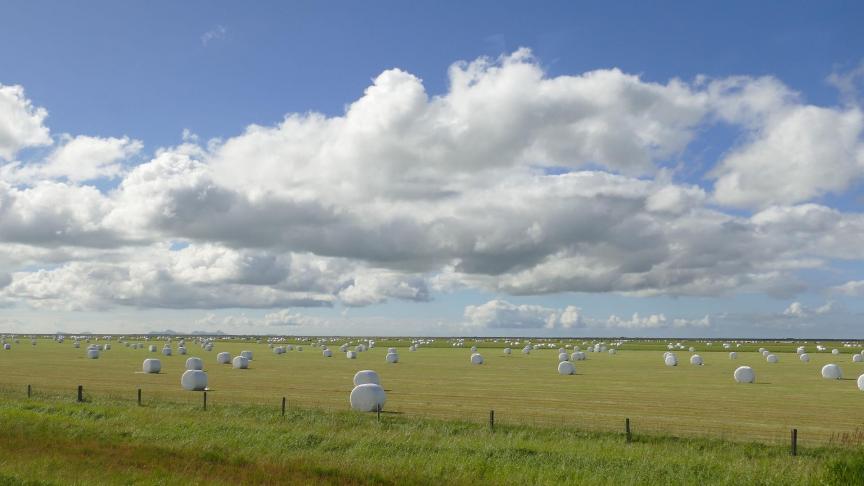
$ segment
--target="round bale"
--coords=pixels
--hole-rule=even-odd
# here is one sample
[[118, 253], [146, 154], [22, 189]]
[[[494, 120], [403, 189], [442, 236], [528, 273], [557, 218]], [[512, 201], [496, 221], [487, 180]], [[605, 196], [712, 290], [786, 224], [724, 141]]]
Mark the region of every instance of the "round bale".
[[232, 365], [234, 369], [247, 369], [249, 364], [248, 358], [242, 355], [234, 357], [232, 361]]
[[232, 360], [232, 357], [230, 353], [226, 352], [221, 352], [217, 354], [217, 363], [222, 364], [230, 364]]
[[185, 364], [186, 370], [203, 370], [203, 360], [197, 357], [191, 357], [187, 359]]
[[363, 412], [374, 412], [383, 409], [386, 399], [386, 395], [383, 388], [379, 384], [371, 383], [366, 383], [355, 386], [351, 391], [349, 399], [352, 410]]
[[569, 361], [560, 361], [558, 367], [558, 373], [562, 375], [571, 375], [575, 374], [575, 367], [573, 363]]
[[361, 370], [354, 375], [353, 382], [355, 386], [366, 384], [373, 384], [380, 385], [380, 377], [376, 371], [370, 370]]
[[747, 366], [741, 366], [736, 369], [733, 376], [735, 381], [738, 383], [753, 383], [755, 380], [755, 372], [751, 367]]
[[842, 379], [842, 372], [839, 366], [833, 363], [829, 363], [822, 367], [821, 372], [822, 377], [826, 379]]
[[158, 359], [145, 359], [142, 365], [142, 369], [144, 373], [150, 373], [155, 374], [161, 372], [161, 361]]
[[191, 369], [186, 371], [185, 371], [181, 377], [181, 385], [185, 390], [194, 391], [202, 391], [206, 389], [207, 385], [207, 374], [201, 370]]

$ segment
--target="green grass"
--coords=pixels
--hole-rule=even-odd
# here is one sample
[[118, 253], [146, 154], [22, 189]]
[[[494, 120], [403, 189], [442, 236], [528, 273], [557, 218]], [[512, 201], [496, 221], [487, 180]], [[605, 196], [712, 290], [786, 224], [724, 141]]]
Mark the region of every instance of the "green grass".
[[20, 398], [1, 393], [0, 406], [0, 484], [375, 484], [782, 484], [860, 484], [864, 475], [864, 454], [858, 449], [824, 447], [802, 449], [799, 457], [790, 457], [787, 447], [706, 439], [683, 439], [637, 434], [629, 445], [620, 434], [588, 432], [562, 427], [498, 426], [493, 434], [481, 424], [456, 420], [437, 420], [385, 414], [379, 424], [374, 415], [292, 407], [283, 418], [272, 406], [223, 404], [204, 411], [188, 404], [162, 401], [139, 407], [129, 400], [102, 398], [82, 405], [63, 395]]
[[[792, 352], [797, 344], [773, 343], [765, 346], [779, 351], [780, 363], [768, 364], [757, 352], [739, 351], [739, 359], [731, 361], [724, 350], [701, 351], [705, 366], [689, 366], [687, 352], [678, 352], [681, 364], [673, 369], [663, 365], [660, 343], [629, 343], [616, 356], [592, 352], [584, 362], [577, 362], [577, 376], [557, 375], [557, 349], [504, 356], [498, 348], [482, 348], [487, 363], [481, 366], [469, 365], [470, 350], [435, 346], [408, 353], [406, 340], [401, 342], [399, 364], [384, 363], [387, 342], [348, 361], [340, 352], [328, 359], [312, 346], [277, 357], [263, 344], [219, 341], [215, 349], [209, 353], [190, 343], [190, 354], [204, 358], [209, 380], [208, 400], [212, 407], [231, 404], [261, 404], [277, 410], [284, 395], [290, 404], [336, 411], [347, 409], [352, 376], [359, 369], [375, 369], [380, 373], [388, 396], [386, 412], [395, 415], [485, 422], [492, 408], [499, 423], [513, 425], [535, 425], [574, 428], [589, 431], [622, 431], [625, 417], [631, 419], [634, 431], [666, 435], [787, 444], [790, 428], [799, 428], [799, 441], [805, 446], [838, 443], [862, 444], [864, 393], [858, 390], [853, 379], [864, 372], [864, 365], [851, 362], [850, 354], [811, 353], [812, 362], [804, 364]], [[36, 393], [62, 394], [73, 399], [77, 385], [83, 385], [87, 397], [97, 401], [105, 397], [133, 399], [140, 387], [146, 404], [167, 400], [198, 406], [202, 395], [181, 390], [179, 382], [186, 356], [164, 356], [115, 344], [97, 360], [88, 360], [85, 349], [43, 340], [36, 347], [24, 342], [0, 353], [0, 387], [23, 396], [29, 383]], [[248, 371], [214, 363], [218, 350], [238, 354], [242, 349], [251, 349], [256, 355]], [[743, 363], [754, 367], [758, 383], [751, 385], [735, 384], [731, 372]], [[827, 362], [839, 362], [847, 379], [832, 381], [820, 378], [819, 368]], [[141, 362], [147, 357], [161, 357], [164, 372], [156, 376], [140, 373]]]

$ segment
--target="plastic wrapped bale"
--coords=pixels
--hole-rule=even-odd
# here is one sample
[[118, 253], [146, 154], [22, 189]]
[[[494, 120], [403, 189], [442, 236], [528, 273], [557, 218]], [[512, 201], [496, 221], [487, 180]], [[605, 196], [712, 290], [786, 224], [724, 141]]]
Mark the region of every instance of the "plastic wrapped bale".
[[473, 355], [472, 353], [470, 360], [471, 364], [478, 365], [483, 364], [484, 360], [482, 356], [478, 353], [474, 353]]
[[355, 351], [358, 352], [365, 352], [367, 347], [362, 344], [355, 346]]
[[690, 364], [693, 365], [703, 365], [703, 359], [700, 355], [696, 354], [690, 357]]
[[574, 351], [576, 352], [572, 353], [570, 359], [573, 361], [581, 361], [586, 359], [586, 355], [584, 352], [580, 351]]
[[761, 351], [762, 356], [767, 358], [768, 355], [772, 354], [771, 352], [767, 350], [762, 350], [764, 351]]
[[172, 349], [169, 347], [164, 347], [162, 350], [162, 354], [166, 356], [171, 356], [172, 354]]
[[864, 391], [864, 374], [863, 374], [859, 376], [857, 380], [857, 385], [859, 389], [859, 390]]
[[696, 352], [695, 351], [695, 347], [691, 347], [693, 346], [689, 347], [689, 349], [688, 349], [690, 353]]
[[416, 346], [414, 345], [410, 345], [408, 349], [409, 352], [415, 352], [416, 350]]
[[234, 357], [232, 361], [232, 365], [234, 369], [247, 369], [249, 365], [249, 359], [242, 355]]
[[248, 361], [252, 361], [253, 359], [253, 355], [252, 351], [241, 351], [240, 356], [241, 356], [245, 357]]
[[356, 351], [350, 350], [346, 352], [346, 358], [349, 359], [356, 359], [357, 355]]
[[736, 369], [733, 374], [734, 380], [738, 383], [753, 383], [755, 380], [755, 372], [751, 367], [747, 366], [741, 366]]
[[569, 361], [569, 355], [566, 353], [559, 353], [558, 357], [558, 361], [560, 362]]
[[389, 347], [387, 351], [388, 355], [390, 353], [397, 353], [397, 349], [392, 347]]
[[289, 344], [289, 345], [286, 346], [286, 351], [292, 351], [294, 350], [294, 346]]
[[322, 351], [322, 355], [327, 358], [329, 358], [333, 356], [333, 352], [329, 349], [325, 349]]
[[864, 356], [861, 355], [863, 354], [858, 353], [860, 354], [854, 354], [852, 357], [852, 361], [856, 363], [858, 363], [864, 361]]
[[768, 354], [766, 357], [766, 361], [769, 363], [776, 363], [780, 360], [779, 359], [776, 355], [772, 354]]
[[810, 361], [810, 358], [808, 354], [805, 353], [798, 356], [801, 361], [806, 363]]
[[340, 352], [347, 352], [348, 348], [348, 345], [346, 344], [344, 344], [339, 347]]
[[89, 348], [87, 351], [87, 357], [91, 359], [98, 359], [100, 355], [100, 351], [98, 349], [94, 348]]
[[388, 353], [385, 358], [386, 362], [391, 363], [398, 363], [399, 359], [399, 357], [397, 353], [393, 352], [394, 353]]
[[822, 377], [826, 379], [842, 379], [842, 372], [839, 366], [833, 363], [829, 363], [822, 367], [821, 372]]
[[182, 347], [178, 347], [178, 354], [181, 355], [185, 355], [187, 354], [187, 350], [186, 348], [181, 346]]
[[831, 354], [836, 355], [840, 354], [839, 353], [839, 350], [835, 348], [836, 349], [832, 349]]
[[212, 351], [213, 347], [212, 344], [209, 344], [204, 347], [205, 351], [209, 351], [208, 352]]
[[[562, 375], [571, 375], [575, 374], [575, 367], [573, 363], [569, 361], [561, 361], [558, 365], [558, 373]], [[567, 353], [562, 353], [565, 354]]]
[[154, 359], [145, 359], [142, 365], [142, 369], [144, 373], [150, 373], [155, 374], [161, 372], [161, 361], [158, 359]]
[[186, 360], [185, 366], [186, 370], [203, 370], [203, 360], [197, 357], [191, 357]]
[[526, 346], [522, 349], [522, 353], [525, 354], [530, 354], [531, 350], [532, 349], [528, 346]]
[[805, 353], [806, 351], [804, 346], [800, 346], [796, 349], [796, 353], [800, 355]]
[[207, 379], [207, 374], [203, 371], [199, 369], [191, 369], [186, 371], [185, 371], [181, 377], [181, 385], [185, 390], [192, 391], [202, 391], [206, 389], [208, 380]]
[[664, 362], [666, 366], [672, 367], [677, 366], [678, 362], [677, 357], [673, 354], [669, 353], [671, 354], [666, 355], [664, 359]]
[[230, 353], [226, 352], [221, 352], [217, 354], [217, 363], [220, 364], [230, 364], [232, 360], [232, 357]]
[[512, 353], [512, 349], [508, 347], [503, 349], [503, 354], [507, 355], [511, 355]]
[[617, 352], [617, 350], [613, 348], [614, 349], [609, 349], [608, 352], [610, 355], [615, 355]]
[[732, 352], [729, 353], [729, 359], [733, 360], [737, 359], [737, 352], [732, 351]]
[[3, 345], [3, 349], [6, 350], [11, 350], [11, 344], [7, 343], [4, 343]]
[[149, 351], [152, 352], [156, 352], [157, 350], [157, 346], [155, 345], [149, 345]]
[[105, 344], [103, 348], [105, 350], [110, 350], [111, 348], [111, 344], [109, 343], [107, 344]]
[[355, 386], [351, 391], [349, 399], [352, 410], [363, 412], [374, 412], [379, 410], [383, 410], [384, 405], [386, 401], [386, 395], [383, 388], [379, 385], [374, 383], [366, 383]]
[[353, 382], [355, 386], [366, 384], [373, 384], [380, 385], [381, 382], [378, 373], [373, 370], [361, 370], [356, 373], [353, 378]]
[[80, 342], [78, 341], [74, 341], [73, 344], [73, 348], [80, 348]]

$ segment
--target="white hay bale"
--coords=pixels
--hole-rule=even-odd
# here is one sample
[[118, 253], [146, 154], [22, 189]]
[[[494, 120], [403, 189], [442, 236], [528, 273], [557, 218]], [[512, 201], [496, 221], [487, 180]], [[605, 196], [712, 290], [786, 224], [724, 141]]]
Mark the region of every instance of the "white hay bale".
[[617, 350], [613, 348], [614, 349], [609, 349], [608, 352], [610, 355], [615, 355], [617, 352]]
[[352, 410], [363, 412], [374, 412], [378, 410], [382, 410], [386, 401], [386, 395], [383, 388], [379, 384], [371, 383], [366, 383], [355, 386], [350, 393], [349, 399]]
[[747, 366], [741, 366], [736, 369], [733, 374], [734, 380], [738, 383], [753, 383], [755, 380], [755, 372], [751, 367]]
[[570, 359], [573, 361], [582, 361], [586, 359], [586, 355], [585, 352], [581, 351], [576, 351], [571, 354]]
[[142, 365], [142, 369], [144, 373], [150, 373], [155, 374], [161, 372], [161, 361], [158, 359], [149, 358], [144, 360]]
[[796, 353], [800, 355], [805, 353], [806, 351], [804, 346], [800, 346], [796, 349]]
[[771, 352], [767, 350], [762, 350], [764, 351], [761, 351], [762, 356], [767, 358], [768, 355], [772, 354]]
[[690, 364], [693, 365], [703, 365], [703, 359], [700, 355], [696, 354], [690, 357]]
[[530, 346], [526, 346], [522, 349], [522, 353], [525, 354], [530, 354], [531, 350]]
[[398, 354], [394, 352], [390, 353], [389, 353], [385, 356], [385, 360], [389, 363], [398, 363], [399, 359]]
[[808, 354], [805, 353], [798, 356], [801, 361], [806, 363], [810, 361], [810, 358]]
[[185, 366], [186, 370], [203, 370], [203, 360], [197, 357], [191, 357], [186, 360]]
[[561, 362], [569, 361], [569, 356], [567, 353], [563, 352], [558, 354], [558, 361]]
[[221, 352], [217, 354], [217, 363], [220, 364], [230, 364], [232, 360], [232, 357], [230, 353], [226, 352]]
[[181, 385], [185, 390], [194, 391], [202, 391], [206, 389], [208, 380], [207, 379], [207, 374], [203, 371], [199, 369], [191, 369], [184, 372], [181, 377]]
[[409, 352], [415, 352], [417, 348], [415, 345], [410, 345], [408, 349]]
[[240, 355], [235, 357], [232, 361], [232, 365], [234, 369], [247, 369], [249, 365], [249, 361], [247, 357]]
[[512, 353], [512, 349], [508, 347], [503, 349], [503, 354], [507, 355], [511, 355]]
[[346, 344], [344, 344], [339, 347], [340, 352], [344, 353], [347, 352], [348, 348], [348, 345]]
[[688, 348], [688, 351], [691, 353], [695, 352], [695, 347], [692, 347], [692, 346]]
[[366, 384], [374, 384], [379, 385], [381, 384], [380, 377], [376, 371], [372, 370], [361, 370], [354, 375], [353, 382], [355, 386]]
[[842, 372], [839, 366], [833, 363], [829, 363], [822, 367], [821, 372], [822, 377], [826, 379], [842, 379]]
[[729, 353], [729, 359], [733, 360], [737, 359], [737, 352], [732, 351], [732, 352]]
[[155, 345], [149, 345], [149, 351], [152, 352], [157, 352], [157, 346]]
[[253, 359], [253, 355], [252, 351], [241, 351], [240, 356], [241, 356], [245, 357], [248, 361], [252, 361]]
[[864, 361], [864, 355], [860, 354], [854, 354], [852, 357], [852, 361], [856, 363], [858, 363]]
[[471, 364], [478, 365], [479, 365], [483, 364], [484, 360], [482, 356], [478, 353], [474, 353], [473, 355], [472, 353], [470, 360]]
[[357, 355], [356, 351], [350, 350], [346, 352], [346, 358], [349, 359], [356, 359]]
[[859, 376], [857, 380], [857, 385], [859, 389], [859, 390], [864, 391], [864, 374], [863, 374]]
[[80, 348], [80, 342], [76, 341], [74, 341], [73, 344], [73, 348]]
[[831, 354], [833, 355], [837, 355], [839, 354], [839, 350], [835, 348], [836, 349], [832, 349]]
[[664, 359], [664, 362], [666, 366], [672, 367], [677, 366], [678, 362], [677, 357], [673, 354], [669, 353], [671, 354], [666, 355]]
[[11, 350], [11, 344], [7, 343], [4, 343], [3, 345], [3, 349], [6, 350]]
[[166, 356], [171, 356], [172, 354], [172, 349], [169, 347], [164, 347], [162, 350], [162, 354]]
[[178, 354], [181, 355], [185, 355], [187, 354], [187, 350], [185, 347], [181, 346], [179, 347], [178, 348]]
[[766, 361], [769, 363], [776, 363], [780, 360], [779, 359], [776, 355], [772, 354], [768, 354], [766, 357]]
[[104, 350], [109, 350], [111, 349], [111, 345], [110, 343], [106, 343], [103, 347]]
[[327, 358], [329, 358], [333, 356], [333, 352], [329, 349], [325, 349], [322, 351], [322, 355]]
[[478, 346], [472, 346], [471, 349], [471, 353], [477, 353], [478, 348], [476, 347]]
[[91, 359], [98, 359], [100, 355], [100, 351], [99, 350], [94, 348], [91, 348], [87, 350], [87, 357]]
[[[558, 373], [562, 375], [571, 375], [575, 374], [575, 366], [572, 362], [568, 361], [561, 361], [558, 365]], [[566, 354], [565, 352], [561, 354]]]
[[389, 347], [387, 351], [388, 355], [390, 353], [397, 353], [397, 349], [392, 347]]

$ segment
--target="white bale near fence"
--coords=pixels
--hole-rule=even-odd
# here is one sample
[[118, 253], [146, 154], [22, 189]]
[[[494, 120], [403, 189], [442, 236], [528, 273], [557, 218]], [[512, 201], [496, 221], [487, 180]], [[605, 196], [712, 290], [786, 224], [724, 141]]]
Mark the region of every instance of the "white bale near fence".
[[858, 363], [864, 361], [864, 356], [861, 355], [863, 354], [854, 354], [852, 357], [852, 361]]
[[378, 373], [373, 370], [361, 370], [356, 373], [353, 378], [353, 382], [355, 386], [366, 384], [373, 384], [380, 385], [381, 382]]
[[835, 348], [836, 349], [832, 349], [831, 353], [834, 355], [838, 355], [839, 354], [839, 350]]
[[80, 342], [78, 341], [74, 341], [73, 344], [73, 348], [80, 348]]
[[773, 353], [769, 352], [771, 351], [765, 350], [761, 352], [761, 353], [763, 357], [767, 357], [769, 355]]
[[91, 359], [98, 359], [100, 354], [99, 350], [95, 348], [89, 348], [87, 351], [87, 357]]
[[559, 353], [558, 357], [558, 361], [561, 362], [569, 361], [569, 355], [565, 352], [561, 352], [563, 353]]
[[360, 344], [355, 347], [355, 351], [358, 352], [365, 352], [367, 349], [365, 345], [361, 344]]
[[732, 352], [729, 353], [729, 359], [735, 360], [736, 358], [737, 360], [737, 352], [732, 351]]
[[393, 352], [394, 353], [388, 353], [385, 357], [386, 362], [391, 363], [398, 363], [399, 359], [399, 357], [397, 353]]
[[152, 352], [156, 352], [157, 350], [157, 346], [155, 345], [149, 345], [149, 351]]
[[356, 351], [350, 350], [346, 352], [346, 358], [349, 359], [356, 359], [357, 355]]
[[805, 353], [806, 351], [804, 346], [800, 346], [796, 349], [796, 353], [800, 355]]
[[186, 360], [185, 366], [186, 370], [203, 370], [203, 360], [197, 357], [191, 357]]
[[155, 374], [161, 372], [161, 361], [158, 359], [154, 359], [151, 358], [143, 360], [142, 369], [144, 373], [150, 373]]
[[166, 356], [171, 356], [172, 354], [172, 349], [169, 347], [164, 347], [162, 350], [162, 354]]
[[110, 343], [106, 343], [103, 348], [105, 350], [109, 350], [111, 349], [111, 345]]
[[7, 343], [4, 343], [3, 348], [5, 350], [11, 350], [11, 344]]
[[525, 354], [530, 354], [531, 350], [530, 346], [526, 346], [522, 349], [522, 353]]
[[192, 391], [202, 391], [206, 389], [208, 380], [207, 379], [207, 374], [201, 370], [191, 369], [184, 372], [181, 377], [181, 385], [185, 390]]
[[822, 377], [826, 379], [842, 379], [842, 372], [839, 366], [833, 363], [829, 363], [822, 367], [821, 372]]
[[339, 347], [340, 352], [347, 352], [348, 348], [348, 345], [346, 344], [344, 344]]
[[772, 354], [768, 354], [766, 357], [766, 361], [769, 363], [776, 363], [780, 360], [779, 359], [776, 355]]
[[482, 356], [478, 353], [474, 353], [473, 355], [472, 353], [470, 360], [471, 364], [478, 365], [479, 365], [483, 364], [484, 360]]
[[472, 346], [471, 349], [471, 353], [476, 353], [478, 349], [477, 346]]
[[508, 347], [503, 349], [503, 354], [507, 355], [511, 355], [512, 353], [512, 349]]
[[696, 354], [690, 357], [690, 364], [693, 365], [703, 365], [703, 359], [700, 355]]
[[415, 352], [416, 350], [416, 346], [412, 344], [408, 349], [409, 352]]
[[574, 361], [581, 361], [586, 360], [586, 356], [585, 352], [581, 351], [577, 351], [571, 354], [571, 360]]
[[397, 349], [392, 347], [389, 347], [387, 351], [388, 355], [390, 353], [397, 353]]
[[213, 348], [213, 346], [212, 344], [208, 344], [204, 347], [205, 351], [211, 352]]
[[692, 346], [688, 348], [688, 351], [692, 353], [695, 352], [695, 347], [692, 347]]
[[294, 346], [289, 344], [285, 347], [286, 351], [292, 351], [294, 350]]
[[858, 390], [864, 391], [864, 374], [863, 374], [859, 376], [857, 380], [857, 387], [860, 389]]
[[234, 369], [247, 369], [249, 365], [249, 359], [242, 355], [234, 357], [232, 361], [232, 365]]
[[571, 375], [575, 374], [575, 366], [572, 362], [568, 361], [559, 362], [558, 369], [558, 373], [562, 375]]
[[253, 355], [252, 351], [241, 351], [240, 356], [241, 356], [245, 357], [248, 361], [252, 361], [253, 359]]
[[230, 364], [232, 360], [232, 357], [230, 353], [226, 352], [221, 352], [217, 354], [217, 363], [222, 364]]
[[801, 361], [806, 363], [810, 361], [810, 358], [808, 354], [804, 353], [799, 356], [799, 358]]
[[187, 354], [187, 350], [185, 347], [181, 346], [179, 347], [178, 348], [178, 354], [181, 355], [185, 355]]
[[352, 410], [363, 412], [374, 412], [383, 409], [386, 399], [386, 395], [383, 388], [379, 384], [371, 383], [366, 383], [355, 386], [350, 393], [349, 399]]
[[734, 380], [738, 383], [753, 383], [755, 380], [755, 372], [751, 367], [747, 366], [741, 366], [736, 369], [733, 374]]
[[677, 366], [678, 362], [677, 357], [673, 354], [669, 353], [671, 354], [666, 355], [664, 359], [664, 362], [666, 366], [672, 367]]
[[760, 347], [758, 350], [759, 353], [762, 353], [767, 350], [763, 347]]
[[333, 352], [329, 349], [325, 349], [322, 351], [322, 355], [327, 358], [329, 358], [333, 356]]

